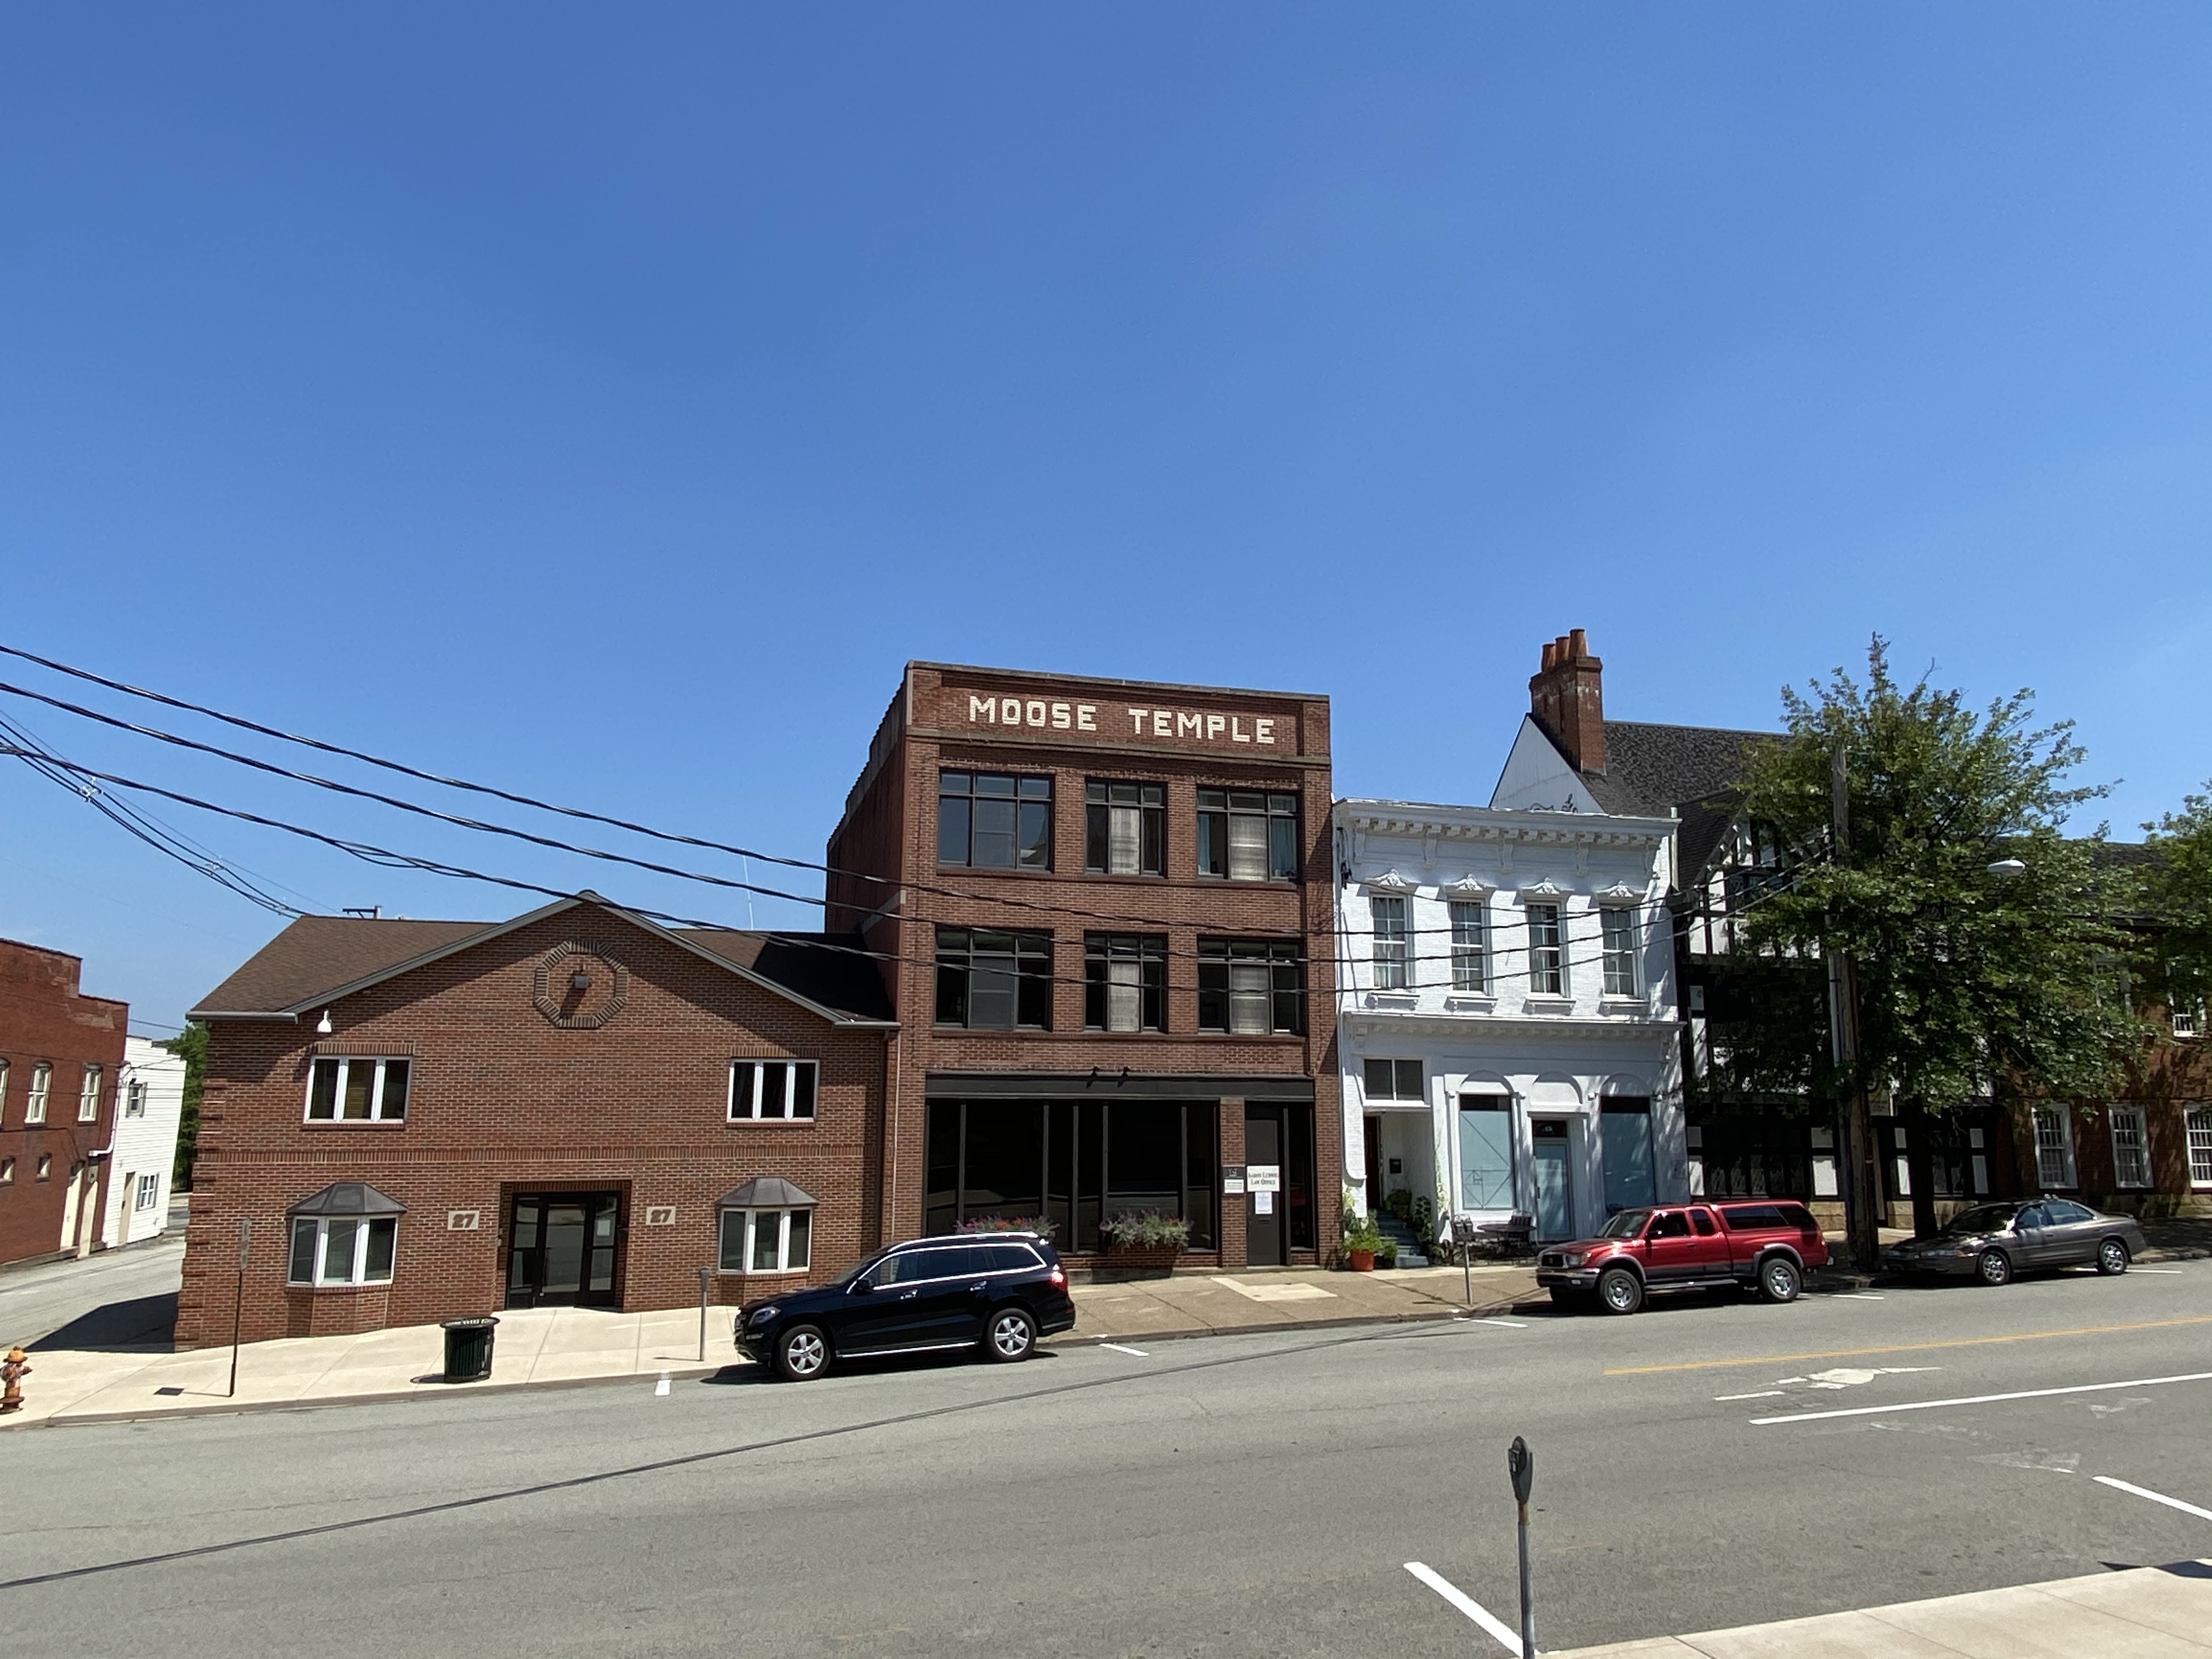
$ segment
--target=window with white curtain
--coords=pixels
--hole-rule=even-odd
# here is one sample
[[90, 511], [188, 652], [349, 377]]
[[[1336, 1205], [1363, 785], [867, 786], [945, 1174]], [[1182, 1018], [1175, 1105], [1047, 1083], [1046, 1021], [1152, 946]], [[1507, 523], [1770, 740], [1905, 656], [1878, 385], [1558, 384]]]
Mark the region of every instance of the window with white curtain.
[[1409, 981], [1408, 970], [1407, 900], [1403, 896], [1371, 896], [1370, 904], [1373, 939], [1374, 986], [1378, 990], [1405, 989]]
[[1164, 787], [1160, 784], [1092, 780], [1086, 782], [1086, 871], [1114, 874], [1161, 876], [1164, 868]]

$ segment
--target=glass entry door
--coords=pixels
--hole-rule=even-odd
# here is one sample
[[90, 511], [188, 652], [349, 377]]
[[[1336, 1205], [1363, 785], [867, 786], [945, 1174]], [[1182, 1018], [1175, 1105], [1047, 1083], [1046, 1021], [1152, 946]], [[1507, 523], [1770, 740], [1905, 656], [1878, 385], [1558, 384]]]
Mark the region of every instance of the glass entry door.
[[1540, 1243], [1560, 1242], [1574, 1238], [1574, 1199], [1571, 1161], [1571, 1140], [1567, 1122], [1559, 1119], [1539, 1119], [1532, 1124], [1535, 1204], [1536, 1237]]
[[564, 1193], [515, 1196], [509, 1218], [507, 1306], [512, 1308], [568, 1305], [617, 1307], [616, 1270], [619, 1234], [620, 1194], [616, 1193]]

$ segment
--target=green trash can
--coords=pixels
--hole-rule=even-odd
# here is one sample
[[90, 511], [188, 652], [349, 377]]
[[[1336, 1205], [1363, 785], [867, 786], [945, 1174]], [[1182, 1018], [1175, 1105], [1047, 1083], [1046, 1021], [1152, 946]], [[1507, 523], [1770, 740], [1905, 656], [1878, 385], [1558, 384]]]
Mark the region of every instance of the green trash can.
[[477, 1316], [441, 1321], [444, 1340], [444, 1382], [461, 1382], [489, 1379], [493, 1366], [494, 1329], [499, 1322], [495, 1316]]

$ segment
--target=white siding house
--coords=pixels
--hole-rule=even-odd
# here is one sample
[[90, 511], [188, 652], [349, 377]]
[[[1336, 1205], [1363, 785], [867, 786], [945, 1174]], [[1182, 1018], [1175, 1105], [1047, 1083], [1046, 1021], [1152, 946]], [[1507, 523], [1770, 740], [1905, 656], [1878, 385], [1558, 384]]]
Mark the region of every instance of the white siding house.
[[166, 1230], [184, 1095], [185, 1061], [149, 1042], [135, 1036], [127, 1039], [124, 1067], [118, 1092], [106, 1212], [98, 1237], [112, 1247], [156, 1237]]
[[1666, 901], [1674, 819], [1607, 815], [1580, 801], [1517, 810], [1347, 799], [1334, 808], [1339, 887], [1339, 1023], [1347, 1205], [1364, 1214], [1401, 1187], [1434, 1213], [1492, 1222], [1532, 1216], [1539, 1240], [1588, 1236], [1614, 1207], [1687, 1196], [1673, 945]]

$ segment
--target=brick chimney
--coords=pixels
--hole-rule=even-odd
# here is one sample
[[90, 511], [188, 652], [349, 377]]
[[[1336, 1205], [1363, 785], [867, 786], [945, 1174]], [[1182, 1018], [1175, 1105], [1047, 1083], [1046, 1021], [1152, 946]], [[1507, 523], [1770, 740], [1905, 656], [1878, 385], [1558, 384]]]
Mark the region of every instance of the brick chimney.
[[1601, 696], [1601, 660], [1589, 653], [1584, 630], [1578, 628], [1543, 646], [1540, 670], [1529, 682], [1532, 714], [1559, 745], [1577, 770], [1602, 775], [1607, 767]]

